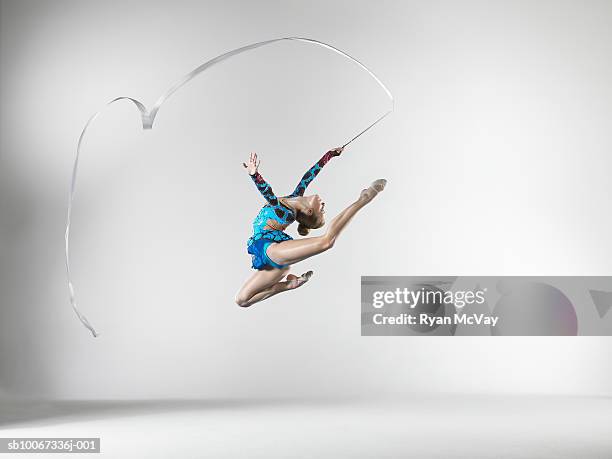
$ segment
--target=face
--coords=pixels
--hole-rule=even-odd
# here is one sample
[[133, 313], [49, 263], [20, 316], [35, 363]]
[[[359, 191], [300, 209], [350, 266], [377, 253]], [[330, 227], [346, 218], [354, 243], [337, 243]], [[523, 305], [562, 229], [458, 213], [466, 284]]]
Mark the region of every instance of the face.
[[307, 197], [309, 207], [312, 211], [312, 216], [316, 223], [316, 227], [320, 227], [324, 224], [325, 204], [319, 195], [312, 195]]

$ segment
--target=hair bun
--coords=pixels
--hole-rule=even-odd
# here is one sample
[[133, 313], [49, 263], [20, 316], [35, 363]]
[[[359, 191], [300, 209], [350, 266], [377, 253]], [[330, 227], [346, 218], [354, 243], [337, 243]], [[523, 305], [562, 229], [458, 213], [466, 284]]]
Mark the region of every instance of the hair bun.
[[301, 223], [300, 222], [297, 229], [298, 233], [302, 236], [305, 236], [309, 234], [310, 228], [305, 225]]

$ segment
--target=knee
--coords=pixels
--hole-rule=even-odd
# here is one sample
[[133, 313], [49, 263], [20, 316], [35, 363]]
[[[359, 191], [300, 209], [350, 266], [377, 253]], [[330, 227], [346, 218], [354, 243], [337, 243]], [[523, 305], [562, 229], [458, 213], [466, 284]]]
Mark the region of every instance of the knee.
[[249, 300], [250, 299], [239, 293], [235, 297], [235, 303], [239, 306], [244, 308], [245, 307], [249, 307], [250, 305]]

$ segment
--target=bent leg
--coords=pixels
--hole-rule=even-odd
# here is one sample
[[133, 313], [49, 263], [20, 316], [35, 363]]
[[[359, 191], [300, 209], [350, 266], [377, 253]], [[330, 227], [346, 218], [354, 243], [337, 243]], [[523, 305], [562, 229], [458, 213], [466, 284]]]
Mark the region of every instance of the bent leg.
[[274, 268], [267, 270], [261, 270], [257, 271], [248, 279], [240, 290], [236, 295], [235, 300], [238, 305], [243, 306], [249, 306], [249, 300], [257, 294], [271, 287], [280, 281], [290, 270], [289, 266], [281, 269]]
[[281, 282], [269, 283], [275, 279], [279, 281], [289, 271], [289, 267], [281, 269], [276, 269], [257, 272], [247, 281], [241, 290], [236, 296], [236, 303], [242, 307], [248, 307], [254, 304], [277, 294], [288, 290], [292, 290], [299, 287], [308, 281], [312, 275], [312, 271], [303, 274], [299, 277], [291, 275], [288, 275], [286, 280]]
[[247, 300], [242, 302], [238, 303], [240, 307], [248, 307], [256, 303], [264, 300], [279, 293], [292, 289], [293, 287], [290, 286], [291, 281], [285, 281], [281, 282], [278, 282], [266, 289], [257, 293]]
[[260, 292], [251, 297], [246, 303], [240, 305], [246, 307], [250, 306], [255, 303], [259, 302], [284, 291], [293, 290], [301, 286], [309, 280], [312, 275], [312, 271], [303, 274], [299, 277], [289, 275], [285, 281], [279, 282]]

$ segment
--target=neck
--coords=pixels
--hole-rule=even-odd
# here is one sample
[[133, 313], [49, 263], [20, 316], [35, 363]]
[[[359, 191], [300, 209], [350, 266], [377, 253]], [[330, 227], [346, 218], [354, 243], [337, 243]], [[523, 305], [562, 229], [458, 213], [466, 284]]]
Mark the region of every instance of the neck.
[[293, 209], [294, 211], [299, 212], [304, 211], [305, 209], [304, 197], [300, 196], [296, 197], [288, 198], [280, 198], [283, 203], [287, 206]]

